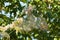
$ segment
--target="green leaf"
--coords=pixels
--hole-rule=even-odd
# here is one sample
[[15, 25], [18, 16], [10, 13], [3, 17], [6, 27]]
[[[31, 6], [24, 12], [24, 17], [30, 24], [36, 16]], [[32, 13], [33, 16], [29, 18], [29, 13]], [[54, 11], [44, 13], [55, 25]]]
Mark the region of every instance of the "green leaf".
[[39, 2], [41, 0], [36, 0], [34, 1]]

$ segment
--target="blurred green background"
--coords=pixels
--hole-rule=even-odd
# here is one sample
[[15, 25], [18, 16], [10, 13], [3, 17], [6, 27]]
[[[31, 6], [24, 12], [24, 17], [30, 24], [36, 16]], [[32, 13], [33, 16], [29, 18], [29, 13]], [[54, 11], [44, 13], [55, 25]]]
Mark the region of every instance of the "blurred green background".
[[[6, 26], [8, 24], [12, 23], [16, 18], [23, 17], [25, 14], [21, 14], [22, 11], [24, 8], [27, 8], [29, 6], [30, 3], [33, 6], [33, 5], [36, 7], [34, 8], [35, 9], [32, 14], [35, 15], [37, 18], [39, 16], [42, 15], [43, 18], [45, 18], [46, 21], [48, 25], [48, 27], [50, 32], [48, 33], [44, 31], [42, 31], [41, 30], [39, 31], [39, 30], [32, 30], [31, 32], [28, 33], [21, 33], [21, 32], [19, 32], [16, 34], [16, 30], [12, 29], [11, 30], [8, 29], [6, 32], [10, 35], [10, 40], [60, 40], [60, 16], [59, 16], [60, 15], [60, 0], [0, 0], [0, 26]], [[11, 31], [12, 33], [10, 33]], [[14, 31], [13, 30], [14, 30]], [[13, 31], [13, 32], [12, 31]], [[10, 33], [10, 34], [9, 33]]]

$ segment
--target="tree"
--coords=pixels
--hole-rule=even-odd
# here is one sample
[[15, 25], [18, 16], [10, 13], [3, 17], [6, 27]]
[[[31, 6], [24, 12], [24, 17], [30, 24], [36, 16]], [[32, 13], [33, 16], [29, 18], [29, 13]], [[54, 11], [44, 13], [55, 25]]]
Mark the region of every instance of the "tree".
[[30, 40], [34, 39], [41, 40], [54, 40], [56, 38], [58, 40], [59, 40], [60, 36], [60, 31], [59, 33], [60, 27], [60, 20], [59, 22], [60, 18], [59, 14], [60, 12], [60, 1], [58, 0], [0, 0], [0, 25], [4, 27], [1, 27], [1, 31], [6, 32], [10, 35], [10, 40]]

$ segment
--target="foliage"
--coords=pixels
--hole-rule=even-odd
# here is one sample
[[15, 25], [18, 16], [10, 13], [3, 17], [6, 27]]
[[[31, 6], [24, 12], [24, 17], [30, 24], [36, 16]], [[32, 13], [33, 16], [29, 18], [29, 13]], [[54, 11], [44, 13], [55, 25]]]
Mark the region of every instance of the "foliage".
[[[19, 28], [15, 27], [13, 29], [9, 29], [5, 31], [10, 35], [10, 40], [33, 40], [33, 39], [37, 39], [37, 40], [54, 40], [55, 39], [55, 37], [59, 37], [57, 38], [59, 40], [60, 37], [60, 31], [59, 31], [60, 30], [60, 1], [59, 0], [30, 0], [30, 1], [29, 0], [27, 1], [27, 0], [0, 0], [0, 24], [1, 26], [5, 26], [12, 23], [14, 20], [20, 17], [24, 18], [24, 16], [28, 14], [22, 13], [24, 11], [24, 9], [26, 9], [26, 7], [29, 7], [29, 5], [31, 5], [34, 6], [34, 8], [32, 8], [34, 10], [31, 12], [34, 15], [34, 17], [37, 17], [38, 18], [38, 17], [41, 18], [42, 21], [42, 23], [44, 20], [47, 20], [45, 21], [48, 24], [48, 29], [49, 31], [46, 30], [41, 30], [41, 29], [40, 30], [34, 29], [32, 31], [26, 32], [25, 31], [23, 32], [23, 31], [18, 31]], [[23, 5], [20, 3], [23, 2]], [[35, 21], [33, 20], [33, 17], [32, 18], [33, 21], [32, 22]], [[27, 19], [24, 20], [29, 21]], [[39, 21], [37, 21], [37, 25]], [[30, 17], [33, 16], [31, 15]], [[7, 5], [6, 3], [8, 3]], [[45, 26], [44, 24], [43, 26]], [[16, 34], [17, 31], [17, 34]], [[27, 3], [27, 2], [29, 2]], [[28, 25], [28, 23], [27, 24]], [[26, 11], [25, 11], [26, 12]], [[42, 17], [42, 18], [41, 17]], [[43, 20], [42, 19], [43, 19]], [[25, 24], [26, 25], [26, 24]], [[32, 24], [31, 24], [32, 25]], [[34, 26], [35, 27], [35, 26]], [[28, 31], [28, 30], [27, 31]]]

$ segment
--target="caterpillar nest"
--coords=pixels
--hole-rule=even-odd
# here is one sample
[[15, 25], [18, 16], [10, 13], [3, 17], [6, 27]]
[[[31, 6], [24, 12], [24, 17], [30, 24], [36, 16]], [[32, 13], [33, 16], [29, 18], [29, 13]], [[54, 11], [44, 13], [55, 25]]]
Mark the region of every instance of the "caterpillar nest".
[[22, 11], [27, 13], [24, 14], [27, 14], [23, 17], [19, 18], [16, 18], [18, 19], [12, 22], [13, 23], [6, 25], [8, 26], [2, 27], [0, 27], [0, 30], [5, 31], [9, 28], [12, 29], [13, 28], [17, 31], [15, 32], [22, 31], [28, 32], [33, 30], [34, 29], [44, 30], [48, 30], [48, 26], [44, 18], [40, 16], [39, 17], [35, 17], [31, 12], [33, 8], [32, 9], [30, 5], [30, 9], [29, 7], [27, 11]]

